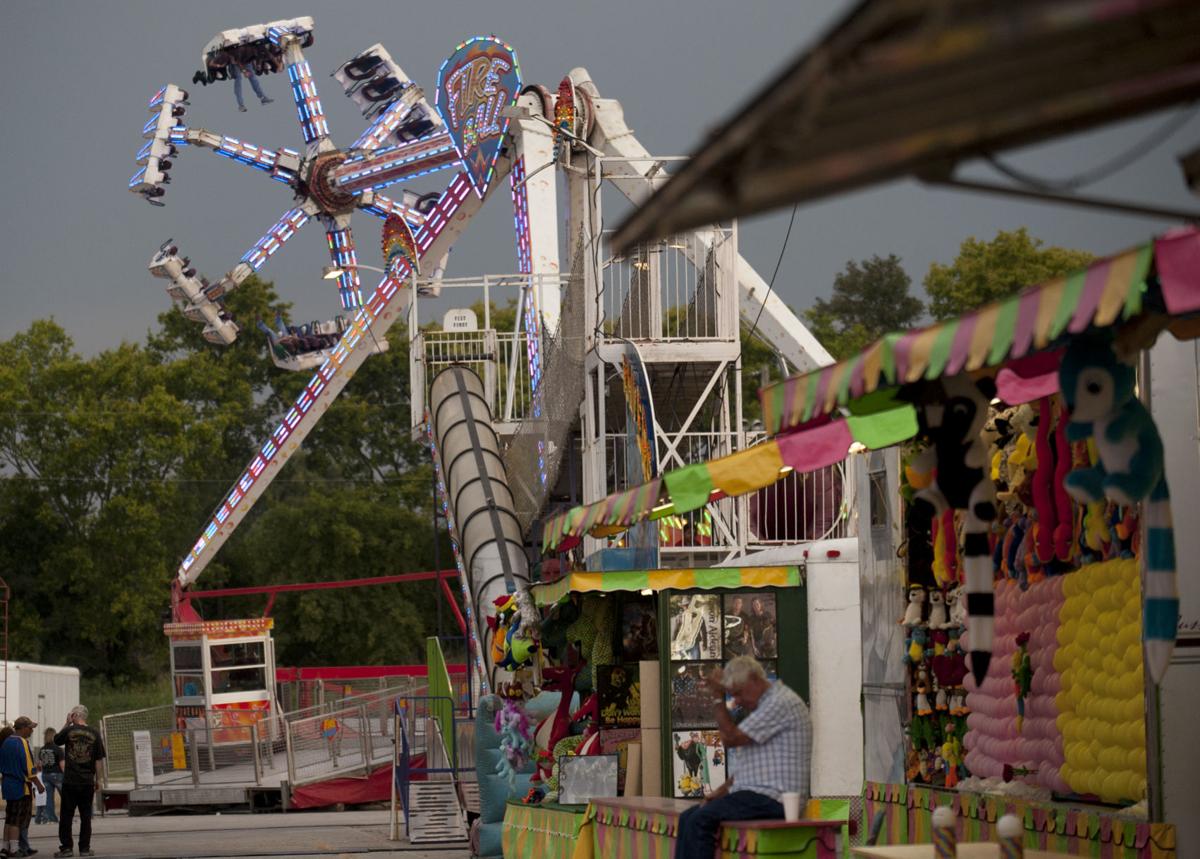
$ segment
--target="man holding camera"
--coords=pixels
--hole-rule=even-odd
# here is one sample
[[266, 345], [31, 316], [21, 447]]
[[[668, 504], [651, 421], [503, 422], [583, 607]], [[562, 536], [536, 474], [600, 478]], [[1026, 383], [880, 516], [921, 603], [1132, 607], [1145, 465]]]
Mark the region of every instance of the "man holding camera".
[[84, 705], [78, 705], [69, 712], [66, 725], [54, 738], [54, 743], [65, 748], [65, 760], [59, 828], [60, 849], [55, 853], [54, 857], [70, 857], [75, 855], [72, 834], [72, 825], [75, 809], [79, 811], [80, 818], [79, 841], [79, 856], [94, 856], [90, 847], [92, 814], [95, 792], [100, 782], [102, 762], [106, 754], [99, 732], [87, 725], [88, 711]]

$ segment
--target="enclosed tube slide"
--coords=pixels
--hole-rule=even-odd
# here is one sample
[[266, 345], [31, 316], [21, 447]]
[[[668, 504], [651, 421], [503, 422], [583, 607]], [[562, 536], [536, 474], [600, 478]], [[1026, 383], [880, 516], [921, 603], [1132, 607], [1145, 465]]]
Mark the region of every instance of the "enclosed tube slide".
[[528, 592], [529, 581], [528, 562], [520, 529], [485, 394], [484, 385], [477, 374], [465, 366], [454, 365], [443, 370], [432, 381], [429, 399], [431, 424], [447, 496], [457, 531], [460, 557], [467, 577], [480, 642], [491, 681], [495, 681], [487, 619], [492, 613], [492, 601], [505, 594], [517, 593], [524, 624], [535, 620]]

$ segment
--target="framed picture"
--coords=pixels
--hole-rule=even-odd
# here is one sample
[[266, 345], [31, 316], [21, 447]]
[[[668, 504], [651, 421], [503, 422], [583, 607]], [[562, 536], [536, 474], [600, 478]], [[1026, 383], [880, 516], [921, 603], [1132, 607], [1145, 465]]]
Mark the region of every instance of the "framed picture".
[[655, 600], [652, 596], [639, 598], [625, 598], [620, 605], [617, 649], [621, 662], [634, 663], [641, 661], [656, 661], [658, 657], [658, 626]]
[[670, 689], [671, 697], [671, 727], [715, 727], [715, 720], [713, 714], [713, 695], [704, 683], [705, 678], [721, 663], [688, 663], [672, 664]]
[[628, 764], [628, 749], [630, 744], [640, 742], [642, 732], [636, 728], [607, 729], [599, 731], [601, 753], [605, 755], [617, 754], [618, 758], [618, 791], [624, 795]]
[[724, 659], [748, 654], [761, 660], [778, 658], [777, 616], [775, 594], [769, 591], [756, 590], [732, 593], [724, 595], [723, 626]]
[[600, 726], [604, 728], [631, 727], [639, 727], [641, 722], [640, 688], [639, 667], [635, 665], [604, 665], [596, 667], [597, 681], [597, 693], [599, 697]]
[[587, 804], [593, 798], [618, 796], [618, 754], [581, 756], [565, 755], [559, 758], [559, 804]]
[[722, 656], [721, 650], [723, 629], [721, 613], [721, 596], [716, 593], [701, 593], [671, 595], [669, 603], [670, 635], [670, 659], [675, 660], [719, 660]]
[[723, 784], [726, 778], [725, 751], [718, 732], [709, 730], [672, 731], [673, 795], [678, 798], [699, 798]]

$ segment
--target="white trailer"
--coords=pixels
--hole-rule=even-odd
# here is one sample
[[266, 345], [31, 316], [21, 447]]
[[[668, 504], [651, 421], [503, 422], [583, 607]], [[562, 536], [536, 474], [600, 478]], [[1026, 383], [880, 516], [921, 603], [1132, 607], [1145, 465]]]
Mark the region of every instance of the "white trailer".
[[44, 665], [20, 662], [7, 662], [4, 683], [4, 695], [0, 700], [0, 720], [9, 724], [21, 716], [29, 716], [42, 728], [49, 727], [60, 728], [65, 722], [66, 715], [70, 709], [80, 703], [80, 670], [74, 667]]

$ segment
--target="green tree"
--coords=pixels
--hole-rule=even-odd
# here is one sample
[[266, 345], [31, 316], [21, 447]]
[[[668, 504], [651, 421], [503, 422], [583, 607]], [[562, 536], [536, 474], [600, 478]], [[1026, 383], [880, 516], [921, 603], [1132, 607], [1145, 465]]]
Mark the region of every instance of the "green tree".
[[950, 265], [932, 264], [924, 280], [931, 314], [938, 320], [953, 318], [988, 303], [1011, 296], [1025, 287], [1086, 267], [1094, 258], [1091, 253], [1054, 246], [1047, 247], [1042, 240], [1030, 236], [1026, 228], [1022, 227], [1015, 231], [1001, 231], [989, 242], [970, 237], [963, 242], [954, 261]]
[[[292, 403], [309, 376], [273, 367], [253, 321], [289, 315], [270, 283], [251, 278], [229, 297], [228, 305], [243, 333], [230, 347], [214, 347], [176, 308], [161, 315], [145, 346], [126, 344], [87, 359], [77, 355], [66, 331], [46, 320], [0, 344], [0, 570], [11, 588], [12, 657], [76, 664], [86, 673], [116, 680], [156, 676], [167, 664], [161, 626], [178, 560], [263, 439]], [[324, 580], [427, 569], [434, 565], [431, 465], [410, 431], [406, 334], [399, 325], [390, 333], [391, 350], [368, 360], [205, 574], [202, 587]], [[435, 631], [434, 586], [422, 583], [280, 599], [277, 641], [282, 658], [312, 662], [419, 661], [423, 637]], [[212, 617], [263, 610], [257, 604], [199, 605]], [[442, 543], [440, 565], [450, 564], [449, 545]]]
[[909, 327], [916, 323], [924, 312], [921, 300], [909, 294], [911, 279], [904, 270], [898, 257], [893, 254], [885, 258], [875, 255], [861, 262], [850, 261], [835, 277], [832, 297], [828, 300], [819, 298], [803, 316], [814, 335], [835, 359], [842, 359], [853, 355], [886, 333]]

